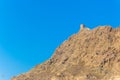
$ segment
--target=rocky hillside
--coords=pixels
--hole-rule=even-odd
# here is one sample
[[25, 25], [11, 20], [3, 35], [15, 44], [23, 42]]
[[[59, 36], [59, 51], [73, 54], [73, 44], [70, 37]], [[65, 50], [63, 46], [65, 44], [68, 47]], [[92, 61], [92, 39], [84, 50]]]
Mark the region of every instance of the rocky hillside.
[[99, 26], [96, 28], [92, 30], [90, 30], [83, 25], [81, 25], [81, 30], [77, 33], [71, 36], [68, 40], [64, 41], [62, 45], [58, 47], [53, 55], [49, 60], [42, 64], [38, 65], [28, 72], [24, 74], [22, 74], [13, 78], [12, 80], [120, 80], [120, 27], [114, 29], [110, 26]]

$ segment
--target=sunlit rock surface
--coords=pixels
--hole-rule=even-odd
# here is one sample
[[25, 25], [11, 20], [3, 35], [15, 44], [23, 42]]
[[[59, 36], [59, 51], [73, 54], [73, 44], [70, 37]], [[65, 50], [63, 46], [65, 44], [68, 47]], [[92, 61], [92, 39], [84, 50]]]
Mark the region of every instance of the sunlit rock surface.
[[64, 41], [55, 51], [52, 57], [47, 61], [42, 64], [36, 66], [28, 72], [24, 74], [19, 75], [13, 78], [12, 80], [120, 80], [120, 28], [113, 29], [111, 26], [100, 26], [92, 30], [91, 30], [87, 28], [82, 24], [79, 32], [73, 35], [67, 40]]

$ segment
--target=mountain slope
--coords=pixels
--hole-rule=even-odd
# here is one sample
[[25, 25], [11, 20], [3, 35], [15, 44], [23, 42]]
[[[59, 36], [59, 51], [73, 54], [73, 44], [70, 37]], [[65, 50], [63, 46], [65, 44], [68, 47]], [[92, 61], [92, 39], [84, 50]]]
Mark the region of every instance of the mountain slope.
[[38, 65], [28, 72], [24, 74], [22, 74], [13, 78], [12, 80], [119, 80], [120, 78], [120, 55], [120, 28], [114, 29], [110, 26], [100, 26], [92, 30], [90, 30], [83, 25], [81, 25], [81, 29], [78, 33], [71, 36], [68, 40], [64, 41], [62, 45], [57, 48], [54, 54], [51, 59], [42, 64]]

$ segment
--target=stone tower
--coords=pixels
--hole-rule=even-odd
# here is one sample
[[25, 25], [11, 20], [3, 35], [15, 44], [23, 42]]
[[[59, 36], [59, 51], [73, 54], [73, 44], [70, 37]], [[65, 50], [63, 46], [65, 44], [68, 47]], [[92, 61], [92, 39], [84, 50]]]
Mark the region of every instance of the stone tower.
[[85, 25], [83, 24], [80, 25], [80, 30], [83, 30], [85, 27]]

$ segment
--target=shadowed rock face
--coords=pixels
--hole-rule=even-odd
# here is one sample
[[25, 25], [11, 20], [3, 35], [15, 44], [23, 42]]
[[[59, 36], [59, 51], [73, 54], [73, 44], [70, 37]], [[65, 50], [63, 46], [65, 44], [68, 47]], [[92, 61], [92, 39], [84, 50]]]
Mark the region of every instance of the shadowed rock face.
[[98, 27], [92, 30], [89, 30], [85, 28], [81, 30], [76, 34], [73, 35], [60, 46], [58, 47], [52, 57], [47, 61], [42, 64], [38, 65], [28, 72], [24, 74], [22, 74], [13, 78], [12, 80], [120, 80], [120, 28], [114, 29], [112, 27], [108, 26], [101, 26], [103, 27]]

